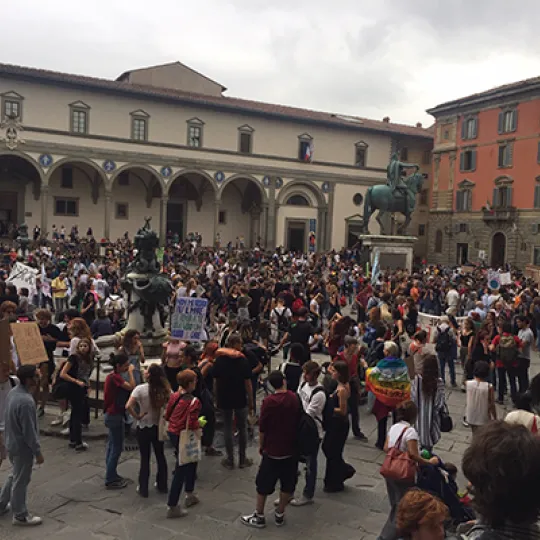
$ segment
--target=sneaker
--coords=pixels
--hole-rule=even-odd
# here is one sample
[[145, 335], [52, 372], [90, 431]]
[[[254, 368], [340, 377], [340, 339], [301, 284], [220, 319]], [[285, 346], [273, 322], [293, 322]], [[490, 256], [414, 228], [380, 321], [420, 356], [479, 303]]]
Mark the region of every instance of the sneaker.
[[462, 422], [463, 426], [467, 428], [471, 427], [469, 426], [471, 425], [467, 422], [466, 417], [463, 417]]
[[45, 415], [45, 411], [43, 407], [39, 407], [37, 413], [38, 418], [40, 418], [44, 416]]
[[13, 517], [12, 521], [13, 525], [24, 526], [36, 526], [42, 524], [42, 518], [28, 514], [28, 515], [22, 518]]
[[186, 494], [185, 501], [185, 507], [188, 508], [194, 506], [200, 502], [199, 498], [195, 495], [195, 494], [191, 493], [190, 494]]
[[83, 442], [82, 443], [75, 446], [75, 450], [78, 451], [84, 451], [88, 450], [89, 447], [87, 443]]
[[289, 503], [291, 506], [298, 507], [309, 505], [313, 504], [314, 502], [313, 498], [309, 498], [303, 495], [299, 498], [293, 498]]
[[7, 503], [7, 504], [4, 508], [0, 510], [0, 517], [5, 515], [10, 512], [11, 508], [11, 504], [9, 503]]
[[284, 519], [285, 515], [286, 514], [282, 513], [281, 514], [276, 511], [274, 515], [275, 521], [276, 526], [280, 527], [284, 525], [285, 524], [285, 520]]
[[68, 443], [68, 447], [72, 449], [75, 449], [77, 447], [77, 443], [69, 441], [71, 442]]
[[68, 411], [67, 411], [62, 414], [62, 424], [64, 427], [68, 425], [70, 420], [71, 413]]
[[354, 439], [361, 441], [367, 442], [368, 440], [367, 436], [361, 432], [353, 437], [356, 438]]
[[221, 457], [223, 454], [223, 452], [214, 448], [215, 447], [207, 447], [205, 451], [205, 455], [211, 457]]
[[50, 425], [54, 427], [55, 426], [59, 426], [63, 424], [63, 417], [61, 414], [59, 417], [52, 421]]
[[61, 430], [60, 434], [64, 436], [70, 435], [69, 434], [69, 427], [67, 428], [65, 428]]
[[144, 498], [148, 498], [149, 495], [148, 492], [145, 492], [141, 491], [140, 486], [141, 485], [137, 485], [136, 490], [136, 491], [140, 496]]
[[253, 465], [253, 460], [249, 458], [245, 458], [244, 460], [239, 463], [239, 468], [242, 469], [250, 467]]
[[260, 515], [255, 511], [252, 515], [241, 516], [241, 523], [247, 526], [261, 529], [266, 527], [266, 521], [264, 515]]
[[106, 485], [106, 489], [112, 490], [117, 489], [122, 489], [126, 487], [127, 487], [128, 483], [125, 479], [121, 478], [107, 484]]
[[233, 470], [234, 468], [234, 463], [233, 461], [228, 459], [229, 458], [226, 458], [221, 461], [222, 466], [229, 470]]
[[171, 519], [184, 517], [188, 515], [188, 512], [184, 509], [183, 509], [179, 506], [176, 506], [172, 507], [168, 507], [166, 518]]

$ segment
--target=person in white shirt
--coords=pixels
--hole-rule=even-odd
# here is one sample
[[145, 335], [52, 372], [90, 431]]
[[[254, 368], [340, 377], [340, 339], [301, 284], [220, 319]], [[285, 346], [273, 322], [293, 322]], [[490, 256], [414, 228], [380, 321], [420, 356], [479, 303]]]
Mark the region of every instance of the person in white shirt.
[[[319, 364], [313, 361], [307, 361], [303, 367], [303, 378], [298, 389], [298, 393], [302, 402], [302, 405], [306, 413], [314, 419], [318, 429], [319, 435], [321, 441], [324, 435], [323, 424], [323, 413], [326, 402], [326, 395], [323, 386], [317, 382], [321, 372]], [[306, 482], [302, 496], [298, 498], [294, 497], [289, 503], [293, 506], [304, 506], [313, 503], [317, 474], [317, 461], [319, 446], [312, 456], [306, 456]]]
[[211, 262], [207, 262], [209, 263], [206, 266], [206, 275], [208, 279], [212, 279], [212, 278], [214, 271], [214, 267]]
[[457, 316], [460, 302], [460, 296], [454, 285], [452, 285], [446, 296], [446, 302], [448, 307], [446, 312], [448, 315], [452, 315]]
[[[414, 425], [416, 421], [418, 410], [416, 404], [411, 401], [407, 401], [400, 404], [396, 410], [396, 415], [397, 423], [392, 426], [388, 433], [384, 447], [384, 451], [387, 452], [392, 448], [399, 444], [399, 451], [408, 453], [409, 457], [414, 461], [421, 464], [431, 464], [438, 465], [439, 459], [435, 457], [427, 460], [420, 456], [418, 442], [419, 437]], [[379, 536], [380, 539], [393, 539], [398, 538], [396, 523], [396, 516], [398, 504], [405, 494], [414, 484], [393, 480], [386, 478], [387, 491], [391, 509], [387, 521], [382, 530]]]
[[151, 449], [153, 446], [157, 464], [157, 490], [163, 493], [167, 493], [167, 465], [164, 453], [164, 441], [160, 440], [159, 425], [164, 412], [163, 408], [168, 402], [171, 392], [171, 388], [163, 370], [158, 364], [151, 364], [146, 375], [148, 382], [135, 387], [126, 405], [126, 409], [137, 421], [137, 436], [140, 454], [140, 460], [139, 481], [137, 490], [140, 496], [145, 498], [149, 496], [149, 485]]

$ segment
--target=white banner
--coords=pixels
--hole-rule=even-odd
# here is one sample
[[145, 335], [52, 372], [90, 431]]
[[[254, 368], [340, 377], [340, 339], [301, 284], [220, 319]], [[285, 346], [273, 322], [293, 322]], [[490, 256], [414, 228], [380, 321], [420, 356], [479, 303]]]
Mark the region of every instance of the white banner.
[[200, 341], [204, 339], [205, 334], [204, 330], [205, 326], [208, 301], [205, 299], [190, 297], [178, 297], [176, 300], [175, 310], [171, 319], [171, 335], [176, 338], [187, 341]]
[[[418, 317], [418, 326], [427, 333], [427, 343], [431, 343], [435, 330], [438, 324], [440, 324], [441, 316], [431, 315], [419, 312]], [[467, 317], [456, 317], [459, 327]]]
[[36, 293], [36, 278], [39, 270], [18, 262], [16, 262], [13, 267], [7, 282], [11, 283], [16, 287], [18, 291], [22, 288], [26, 288], [29, 290], [30, 298]]

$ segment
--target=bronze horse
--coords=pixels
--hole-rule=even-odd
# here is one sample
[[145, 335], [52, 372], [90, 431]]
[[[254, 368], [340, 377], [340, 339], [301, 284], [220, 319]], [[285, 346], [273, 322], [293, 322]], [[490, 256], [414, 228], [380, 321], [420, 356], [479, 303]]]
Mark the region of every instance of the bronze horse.
[[384, 229], [384, 224], [381, 220], [387, 212], [394, 213], [402, 213], [405, 217], [405, 222], [398, 228], [397, 235], [404, 235], [411, 220], [411, 215], [414, 210], [416, 203], [416, 195], [421, 191], [424, 179], [421, 173], [417, 172], [408, 176], [404, 181], [404, 185], [397, 188], [394, 192], [390, 186], [386, 185], [381, 185], [371, 186], [367, 191], [365, 196], [364, 205], [363, 227], [366, 234], [369, 234], [369, 220], [375, 211], [380, 210], [376, 218], [381, 227], [383, 234], [388, 234]]

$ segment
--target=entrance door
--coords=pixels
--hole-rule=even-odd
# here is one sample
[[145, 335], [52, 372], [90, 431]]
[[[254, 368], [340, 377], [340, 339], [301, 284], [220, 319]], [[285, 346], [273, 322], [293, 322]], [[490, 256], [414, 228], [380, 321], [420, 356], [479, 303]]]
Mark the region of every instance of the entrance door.
[[358, 242], [358, 236], [363, 233], [363, 224], [358, 222], [347, 222], [347, 247], [350, 248], [354, 247]]
[[18, 193], [11, 191], [0, 191], [0, 236], [4, 236], [7, 235], [8, 225], [11, 223], [18, 223]]
[[306, 243], [306, 224], [303, 222], [296, 222], [292, 221], [294, 222], [289, 222], [288, 228], [287, 243], [287, 250], [293, 251], [304, 252]]
[[505, 263], [506, 255], [506, 238], [504, 234], [498, 231], [492, 238], [491, 255], [491, 267], [496, 268], [502, 267]]
[[456, 263], [459, 265], [463, 265], [468, 263], [468, 250], [469, 246], [468, 243], [458, 243], [457, 246], [457, 258]]
[[178, 233], [180, 240], [184, 240], [185, 235], [184, 230], [184, 206], [182, 203], [170, 202], [167, 205], [167, 234], [171, 231], [173, 235]]

